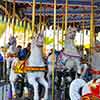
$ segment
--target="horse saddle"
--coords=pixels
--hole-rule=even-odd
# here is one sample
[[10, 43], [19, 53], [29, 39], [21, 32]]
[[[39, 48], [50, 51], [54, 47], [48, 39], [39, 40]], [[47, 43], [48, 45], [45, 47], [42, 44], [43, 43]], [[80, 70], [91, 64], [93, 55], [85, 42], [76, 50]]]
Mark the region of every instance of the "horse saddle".
[[12, 53], [7, 53], [7, 58], [11, 57], [12, 58], [17, 56], [17, 53], [11, 54]]
[[24, 73], [25, 61], [23, 60], [19, 60], [15, 62], [13, 68], [15, 73]]

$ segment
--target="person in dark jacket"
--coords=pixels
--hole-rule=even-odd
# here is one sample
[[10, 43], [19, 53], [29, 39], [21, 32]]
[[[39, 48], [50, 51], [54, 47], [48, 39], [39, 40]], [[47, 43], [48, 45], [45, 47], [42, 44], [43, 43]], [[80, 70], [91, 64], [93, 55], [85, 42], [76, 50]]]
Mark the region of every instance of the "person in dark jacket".
[[22, 46], [20, 45], [18, 45], [17, 48], [17, 56], [20, 60], [21, 59], [20, 56], [22, 50]]
[[3, 80], [3, 65], [4, 59], [1, 53], [0, 54], [0, 81]]
[[19, 51], [18, 56], [19, 59], [22, 60], [27, 59], [30, 55], [31, 43], [28, 43], [27, 47]]

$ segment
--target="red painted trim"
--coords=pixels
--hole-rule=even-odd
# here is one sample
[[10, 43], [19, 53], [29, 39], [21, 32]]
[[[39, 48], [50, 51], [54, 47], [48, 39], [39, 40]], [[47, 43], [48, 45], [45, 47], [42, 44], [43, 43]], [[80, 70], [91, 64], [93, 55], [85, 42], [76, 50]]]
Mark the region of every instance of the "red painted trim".
[[92, 69], [90, 71], [91, 73], [96, 75], [100, 75], [100, 70]]

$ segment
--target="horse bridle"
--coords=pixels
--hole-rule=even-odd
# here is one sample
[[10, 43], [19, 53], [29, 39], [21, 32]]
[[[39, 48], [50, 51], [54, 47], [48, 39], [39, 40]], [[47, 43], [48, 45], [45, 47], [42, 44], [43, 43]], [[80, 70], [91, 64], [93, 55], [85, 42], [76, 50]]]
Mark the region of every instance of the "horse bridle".
[[67, 56], [77, 58], [82, 58], [80, 56], [72, 55], [68, 54], [63, 52], [64, 56]]
[[[64, 67], [67, 62], [71, 57], [69, 55], [69, 57], [65, 59], [64, 63], [61, 63], [64, 65]], [[64, 54], [64, 56], [65, 56], [65, 55]]]

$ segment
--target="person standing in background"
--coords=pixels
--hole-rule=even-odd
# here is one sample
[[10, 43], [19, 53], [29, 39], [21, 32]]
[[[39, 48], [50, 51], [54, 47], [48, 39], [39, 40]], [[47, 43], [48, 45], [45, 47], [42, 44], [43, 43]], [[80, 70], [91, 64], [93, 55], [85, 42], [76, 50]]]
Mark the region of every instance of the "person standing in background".
[[[100, 48], [95, 48], [94, 54], [91, 56], [92, 60], [90, 63], [92, 67], [92, 70], [93, 68], [96, 72], [100, 72]], [[95, 74], [93, 70], [93, 78], [100, 78], [100, 74]]]
[[1, 47], [0, 50], [0, 82], [4, 81], [3, 80], [3, 74], [4, 70], [3, 72], [4, 62], [4, 58], [3, 47]]

